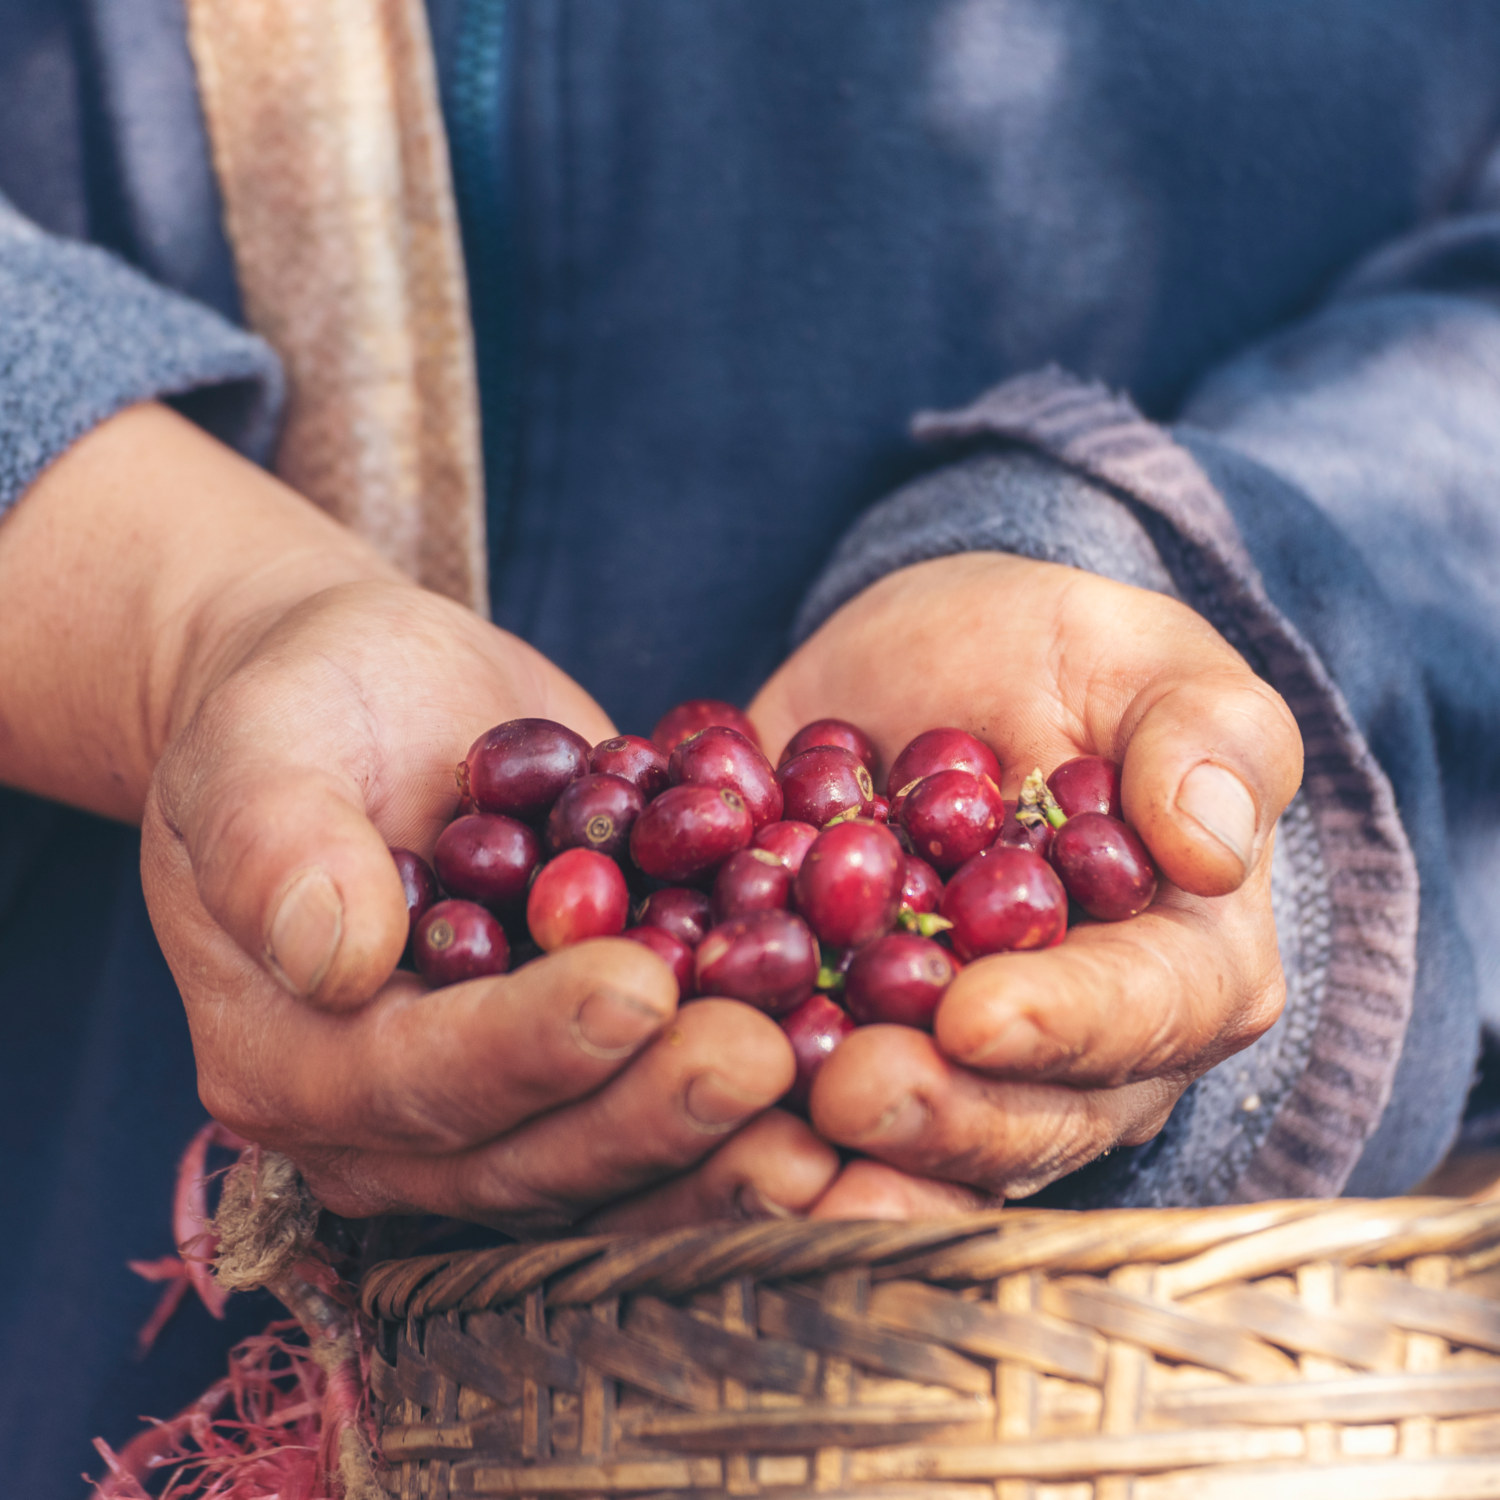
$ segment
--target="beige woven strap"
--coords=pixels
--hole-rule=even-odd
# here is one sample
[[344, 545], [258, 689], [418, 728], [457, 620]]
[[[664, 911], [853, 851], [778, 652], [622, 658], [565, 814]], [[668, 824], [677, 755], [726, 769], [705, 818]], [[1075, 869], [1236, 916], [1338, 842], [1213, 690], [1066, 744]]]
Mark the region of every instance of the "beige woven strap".
[[275, 464], [281, 477], [359, 533], [413, 578], [482, 612], [487, 608], [481, 454], [472, 338], [456, 214], [422, 0], [186, 0], [190, 40], [248, 322], [283, 357], [289, 380], [289, 409]]

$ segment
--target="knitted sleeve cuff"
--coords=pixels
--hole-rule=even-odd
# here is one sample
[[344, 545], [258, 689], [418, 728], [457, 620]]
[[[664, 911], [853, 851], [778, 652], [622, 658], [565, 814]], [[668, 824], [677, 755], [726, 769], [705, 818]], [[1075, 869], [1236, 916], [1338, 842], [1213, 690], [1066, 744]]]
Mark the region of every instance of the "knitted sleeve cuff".
[[267, 459], [274, 441], [282, 396], [281, 370], [270, 347], [202, 306], [159, 287], [105, 251], [43, 233], [0, 198], [0, 513], [18, 498], [44, 468], [87, 431], [131, 404], [153, 399], [169, 400], [215, 435], [255, 460]]

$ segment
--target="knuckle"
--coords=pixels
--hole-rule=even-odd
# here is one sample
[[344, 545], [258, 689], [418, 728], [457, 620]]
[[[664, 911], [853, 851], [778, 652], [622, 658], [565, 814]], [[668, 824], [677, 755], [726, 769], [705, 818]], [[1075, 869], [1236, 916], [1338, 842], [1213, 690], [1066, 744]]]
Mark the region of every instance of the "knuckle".
[[1035, 1115], [1023, 1145], [1029, 1148], [986, 1185], [1008, 1197], [1026, 1197], [1093, 1160], [1116, 1144], [1116, 1134], [1091, 1091], [1081, 1091], [1072, 1097], [1059, 1099]]
[[461, 1089], [423, 1070], [420, 1078], [411, 1081], [397, 1093], [385, 1093], [368, 1101], [360, 1114], [381, 1138], [399, 1148], [433, 1154], [450, 1154], [465, 1149], [491, 1130], [494, 1123], [484, 1117], [477, 1099], [466, 1095]]
[[466, 1186], [464, 1215], [484, 1222], [497, 1223], [518, 1234], [537, 1235], [563, 1230], [576, 1221], [586, 1206], [570, 1200], [565, 1194], [542, 1188], [533, 1174], [526, 1172], [510, 1150], [485, 1153]]

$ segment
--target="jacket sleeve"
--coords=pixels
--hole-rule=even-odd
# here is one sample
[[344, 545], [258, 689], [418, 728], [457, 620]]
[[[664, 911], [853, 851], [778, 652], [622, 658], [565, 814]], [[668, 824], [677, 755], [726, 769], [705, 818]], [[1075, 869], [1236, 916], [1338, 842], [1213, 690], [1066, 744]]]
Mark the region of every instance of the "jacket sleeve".
[[159, 286], [103, 250], [43, 233], [0, 196], [0, 513], [16, 500], [44, 468], [80, 436], [128, 405], [152, 399], [169, 401], [232, 446], [261, 462], [270, 455], [282, 397], [281, 369], [268, 346], [201, 305]]
[[1210, 620], [1289, 701], [1308, 750], [1304, 785], [1281, 822], [1273, 870], [1273, 901], [1289, 995], [1285, 1016], [1265, 1037], [1197, 1082], [1156, 1141], [1103, 1159], [1048, 1191], [1051, 1201], [1076, 1205], [1200, 1203], [1343, 1192], [1376, 1195], [1405, 1192], [1440, 1160], [1454, 1139], [1474, 1068], [1481, 1010], [1500, 1024], [1500, 595], [1500, 208], [1479, 194], [1466, 211], [1421, 230], [1357, 267], [1319, 310], [1205, 375], [1170, 429], [1145, 421], [1127, 399], [1053, 369], [1012, 379], [961, 411], [917, 417], [917, 435], [954, 449], [956, 459], [878, 505], [848, 534], [798, 621], [804, 637], [853, 593], [895, 567], [956, 551], [995, 548], [1080, 567], [1179, 596]]

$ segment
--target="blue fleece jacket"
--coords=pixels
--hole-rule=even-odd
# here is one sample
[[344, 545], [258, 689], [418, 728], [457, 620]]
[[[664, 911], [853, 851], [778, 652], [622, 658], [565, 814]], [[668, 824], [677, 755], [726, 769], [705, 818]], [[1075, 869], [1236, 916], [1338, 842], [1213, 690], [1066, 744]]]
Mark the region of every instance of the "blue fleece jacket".
[[[1500, 583], [1500, 12], [1479, 0], [1265, 0], [1260, 5], [1003, 0], [566, 4], [551, 0], [431, 0], [475, 304], [485, 407], [495, 614], [570, 670], [628, 727], [689, 693], [746, 697], [793, 641], [870, 580], [917, 558], [987, 546], [1070, 563], [1176, 594], [1205, 614], [1290, 700], [1308, 741], [1308, 777], [1279, 837], [1274, 896], [1290, 1005], [1268, 1036], [1191, 1089], [1157, 1142], [1103, 1160], [1052, 1191], [1063, 1203], [1202, 1203], [1288, 1192], [1399, 1192], [1439, 1159], [1458, 1123], [1482, 1011], [1500, 1022], [1500, 757]], [[0, 807], [0, 991], [22, 1044], [0, 1060], [6, 1195], [23, 1209], [0, 1247], [0, 1316], [27, 1360], [0, 1359], [0, 1451], [19, 1454], [26, 1494], [50, 1495], [88, 1459], [81, 1440], [205, 1382], [217, 1355], [192, 1322], [169, 1332], [153, 1374], [123, 1376], [129, 1332], [151, 1300], [119, 1263], [168, 1249], [155, 1209], [196, 1108], [181, 1018], [139, 903], [130, 834], [14, 796]], [[171, 397], [244, 451], [262, 454], [277, 396], [274, 360], [234, 325], [238, 310], [176, 0], [0, 0], [0, 434], [0, 507], [87, 426], [142, 395]], [[64, 895], [102, 914], [62, 975], [43, 959]], [[31, 1425], [39, 1406], [59, 1413], [44, 1440]]]

